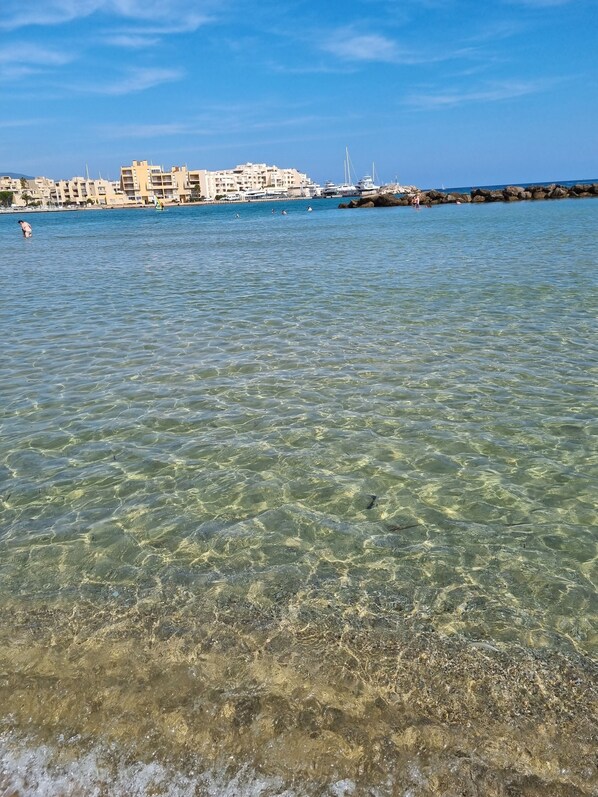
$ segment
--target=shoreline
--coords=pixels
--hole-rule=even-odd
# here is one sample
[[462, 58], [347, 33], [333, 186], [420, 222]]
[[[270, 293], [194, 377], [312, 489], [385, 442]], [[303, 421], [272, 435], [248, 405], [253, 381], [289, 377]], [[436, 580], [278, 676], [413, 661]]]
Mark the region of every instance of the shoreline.
[[[483, 203], [497, 201], [513, 201], [525, 199], [553, 198], [551, 199], [587, 198], [598, 195], [598, 179], [589, 180], [572, 180], [532, 183], [525, 182], [484, 186], [438, 189], [434, 188], [416, 189], [420, 197], [429, 198], [432, 204]], [[214, 200], [164, 204], [164, 209], [207, 206], [239, 205], [304, 201], [309, 202], [336, 200], [343, 197], [316, 197], [275, 197], [247, 200]], [[122, 204], [109, 206], [101, 205], [68, 207], [10, 208], [0, 208], [0, 214], [73, 212], [78, 211], [143, 210], [155, 210], [154, 205]], [[346, 196], [347, 203], [341, 202], [337, 207], [341, 208], [370, 206], [365, 203], [373, 202], [380, 197], [392, 197], [395, 201], [383, 206], [412, 204], [408, 198], [412, 194], [385, 194], [378, 193], [367, 196]], [[518, 189], [528, 193], [545, 191], [550, 188], [559, 188], [568, 193], [561, 196], [531, 197], [514, 196], [510, 199], [504, 198], [504, 191]], [[594, 189], [586, 198], [570, 194], [570, 189], [581, 185], [590, 186]]]
[[[127, 210], [157, 210], [153, 204], [142, 205], [124, 204], [108, 206], [97, 205], [82, 207], [65, 207], [17, 208], [0, 209], [0, 214], [12, 215], [22, 213], [42, 213], [96, 211]], [[273, 202], [317, 201], [327, 199], [323, 197], [308, 198], [304, 197], [274, 197], [265, 199], [241, 200], [218, 200], [178, 203], [164, 204], [163, 210], [177, 208], [222, 205], [238, 205], [261, 204]]]

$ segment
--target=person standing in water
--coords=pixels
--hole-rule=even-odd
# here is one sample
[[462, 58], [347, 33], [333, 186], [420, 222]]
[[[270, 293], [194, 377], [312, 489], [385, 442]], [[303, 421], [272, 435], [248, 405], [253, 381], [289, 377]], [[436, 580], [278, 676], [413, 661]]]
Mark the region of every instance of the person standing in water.
[[18, 220], [18, 224], [20, 225], [22, 231], [25, 238], [32, 238], [32, 230], [31, 225], [27, 222], [23, 220]]

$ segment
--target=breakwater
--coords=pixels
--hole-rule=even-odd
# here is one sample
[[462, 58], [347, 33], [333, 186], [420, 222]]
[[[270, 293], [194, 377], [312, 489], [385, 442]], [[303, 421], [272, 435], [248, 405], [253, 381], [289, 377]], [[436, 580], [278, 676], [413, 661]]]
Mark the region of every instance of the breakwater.
[[380, 194], [358, 198], [346, 203], [339, 204], [339, 208], [357, 208], [407, 206], [412, 205], [415, 197], [419, 197], [419, 205], [428, 205], [503, 202], [514, 202], [518, 201], [598, 197], [598, 183], [579, 183], [571, 186], [565, 186], [560, 184], [520, 186], [510, 186], [500, 189], [476, 188], [467, 193], [447, 192], [436, 190], [419, 191], [398, 196], [391, 194]]

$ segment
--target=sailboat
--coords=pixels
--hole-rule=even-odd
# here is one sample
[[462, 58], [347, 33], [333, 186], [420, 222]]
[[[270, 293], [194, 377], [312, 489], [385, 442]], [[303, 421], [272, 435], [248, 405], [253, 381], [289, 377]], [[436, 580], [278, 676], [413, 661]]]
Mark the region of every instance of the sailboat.
[[356, 185], [351, 182], [352, 169], [349, 155], [348, 146], [345, 150], [344, 171], [344, 182], [341, 184], [336, 184], [332, 182], [326, 182], [321, 194], [325, 197], [339, 197], [354, 196], [358, 195], [358, 191]]
[[154, 205], [156, 210], [159, 211], [163, 211], [164, 207], [162, 203], [158, 198], [159, 197], [154, 197]]

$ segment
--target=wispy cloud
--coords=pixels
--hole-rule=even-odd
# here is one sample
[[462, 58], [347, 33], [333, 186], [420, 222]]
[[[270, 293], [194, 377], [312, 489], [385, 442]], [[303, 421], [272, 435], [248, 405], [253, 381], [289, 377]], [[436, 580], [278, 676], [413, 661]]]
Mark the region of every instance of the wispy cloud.
[[160, 24], [159, 33], [190, 31], [195, 30], [209, 19], [212, 8], [218, 8], [218, 0], [195, 0], [192, 4], [185, 0], [31, 0], [25, 3], [21, 0], [2, 0], [2, 15], [0, 19], [0, 29], [12, 30], [27, 26], [55, 26], [65, 24], [97, 13], [109, 17], [124, 19], [147, 25]]
[[24, 42], [15, 43], [0, 48], [0, 81], [13, 81], [43, 72], [49, 69], [63, 66], [75, 60], [75, 55], [47, 48], [31, 45]]
[[[173, 137], [184, 135], [196, 138], [216, 136], [222, 138], [237, 137], [242, 133], [244, 137], [266, 131], [280, 131], [288, 129], [308, 130], [325, 125], [340, 123], [346, 124], [348, 120], [358, 120], [358, 115], [345, 113], [341, 116], [300, 113], [298, 109], [283, 106], [279, 103], [265, 103], [259, 107], [254, 104], [245, 105], [237, 104], [232, 107], [215, 105], [205, 109], [205, 112], [186, 121], [161, 124], [147, 123], [138, 123], [107, 127], [104, 132], [105, 136], [112, 139], [141, 138], [145, 139]], [[276, 106], [278, 113], [271, 112]]]
[[32, 0], [26, 4], [18, 0], [3, 0], [2, 15], [0, 19], [0, 29], [13, 30], [21, 27], [39, 25], [43, 26], [64, 24], [79, 18], [88, 16], [98, 10], [103, 5], [103, 0]]
[[160, 41], [159, 37], [137, 33], [118, 33], [120, 34], [106, 35], [103, 39], [103, 43], [116, 47], [120, 47], [130, 49], [143, 49], [157, 45]]
[[37, 118], [33, 118], [31, 119], [4, 119], [0, 120], [0, 129], [11, 129], [18, 128], [41, 125], [42, 124], [47, 124], [49, 120]]
[[537, 93], [547, 89], [550, 84], [546, 79], [536, 81], [507, 81], [490, 85], [473, 90], [429, 92], [422, 92], [409, 95], [405, 98], [405, 103], [414, 108], [422, 110], [444, 109], [472, 103], [482, 103], [504, 101]]
[[321, 50], [343, 61], [356, 63], [375, 62], [400, 65], [416, 65], [436, 63], [466, 57], [474, 52], [473, 48], [429, 48], [405, 47], [387, 36], [373, 33], [369, 34], [356, 33], [353, 28], [343, 28], [329, 33], [326, 38], [321, 40], [319, 46]]
[[131, 68], [116, 81], [102, 84], [98, 83], [82, 85], [76, 85], [69, 87], [73, 90], [81, 92], [117, 96], [143, 91], [165, 83], [173, 82], [181, 79], [185, 73], [182, 69], [154, 68], [140, 68]]
[[136, 139], [158, 138], [189, 134], [191, 131], [190, 125], [183, 123], [176, 123], [154, 124], [149, 123], [147, 124], [137, 124], [123, 125], [116, 127], [111, 126], [105, 129], [105, 136], [114, 139], [125, 139], [129, 138]]
[[25, 42], [16, 42], [0, 48], [0, 64], [35, 64], [55, 66], [59, 66], [72, 62], [75, 56], [62, 51], [41, 47], [37, 45], [33, 46]]
[[363, 61], [397, 62], [400, 57], [400, 52], [395, 42], [384, 36], [377, 34], [360, 34], [346, 33], [342, 35], [334, 35], [320, 45], [322, 49], [344, 60]]

